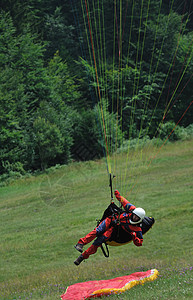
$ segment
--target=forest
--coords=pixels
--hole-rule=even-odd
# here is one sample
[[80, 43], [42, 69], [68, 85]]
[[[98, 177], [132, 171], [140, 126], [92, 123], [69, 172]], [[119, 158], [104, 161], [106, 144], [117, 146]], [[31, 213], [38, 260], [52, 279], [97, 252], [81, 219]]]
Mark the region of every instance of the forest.
[[[192, 90], [193, 82], [193, 0], [139, 0], [13, 0], [1, 0], [0, 5], [0, 175], [2, 180], [12, 176], [19, 176], [58, 165], [67, 164], [73, 160], [83, 160], [99, 158], [104, 155], [104, 143], [101, 138], [101, 125], [106, 129], [107, 140], [111, 142], [111, 152], [115, 151], [124, 140], [141, 139], [146, 136], [150, 139], [157, 137], [166, 138], [176, 124], [180, 127], [170, 139], [180, 139], [180, 132], [193, 132], [192, 126], [193, 100]], [[97, 117], [102, 106], [103, 120]]]

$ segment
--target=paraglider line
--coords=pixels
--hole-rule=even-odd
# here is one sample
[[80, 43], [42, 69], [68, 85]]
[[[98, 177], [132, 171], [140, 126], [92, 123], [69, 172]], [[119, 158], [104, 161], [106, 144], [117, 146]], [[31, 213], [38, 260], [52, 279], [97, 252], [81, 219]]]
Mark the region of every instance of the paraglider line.
[[[85, 0], [85, 4], [87, 16], [88, 23], [90, 36], [92, 49], [94, 64], [95, 68], [95, 72], [96, 76], [97, 84], [98, 93], [100, 101], [101, 101], [101, 96], [99, 82], [97, 68], [96, 60], [95, 56], [94, 45], [92, 35], [90, 22], [89, 15], [88, 11], [87, 0]], [[103, 126], [105, 138], [106, 148], [107, 152], [107, 156], [109, 159], [109, 154], [107, 140], [106, 130], [105, 127], [104, 116], [103, 111], [101, 106], [101, 110], [102, 116]], [[109, 172], [111, 172], [110, 170]]]
[[163, 119], [164, 121], [167, 115], [170, 111], [178, 99], [179, 97], [182, 93], [190, 81], [193, 76], [193, 73], [181, 91], [178, 96], [173, 103], [167, 113], [167, 114], [164, 115]]

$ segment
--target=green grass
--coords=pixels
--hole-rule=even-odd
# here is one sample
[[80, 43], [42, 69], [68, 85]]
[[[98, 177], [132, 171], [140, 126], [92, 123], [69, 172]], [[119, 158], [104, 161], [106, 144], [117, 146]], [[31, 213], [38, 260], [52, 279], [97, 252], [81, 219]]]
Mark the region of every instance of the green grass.
[[[100, 218], [104, 209], [109, 203], [110, 193], [105, 161], [101, 160], [94, 162], [76, 163], [58, 168], [54, 168], [44, 174], [18, 180], [5, 187], [0, 188], [0, 232], [1, 236], [0, 251], [0, 299], [60, 299], [67, 286], [81, 281], [106, 279], [129, 274], [141, 270], [147, 270], [151, 268], [157, 268], [161, 275], [156, 281], [137, 286], [124, 294], [110, 297], [110, 299], [126, 299], [130, 297], [136, 299], [192, 299], [193, 289], [193, 277], [192, 273], [193, 257], [193, 232], [193, 140], [166, 145], [159, 154], [152, 162], [149, 168], [141, 168], [139, 181], [138, 185], [127, 198], [136, 205], [144, 207], [148, 216], [154, 216], [156, 222], [152, 229], [144, 236], [143, 247], [137, 247], [131, 244], [120, 247], [110, 247], [110, 258], [106, 259], [101, 255], [101, 250], [77, 267], [72, 263], [79, 253], [73, 247], [79, 238], [95, 227], [96, 223], [96, 218]], [[120, 170], [124, 168], [127, 154], [120, 154], [117, 158]], [[151, 148], [147, 153], [151, 155]]]

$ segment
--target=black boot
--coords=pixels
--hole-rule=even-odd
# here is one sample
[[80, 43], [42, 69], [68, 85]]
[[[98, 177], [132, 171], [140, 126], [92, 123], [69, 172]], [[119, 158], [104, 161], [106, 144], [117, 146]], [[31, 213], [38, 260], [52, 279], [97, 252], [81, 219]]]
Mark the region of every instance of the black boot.
[[82, 255], [82, 253], [74, 262], [74, 264], [78, 266], [84, 259]]
[[85, 245], [78, 243], [74, 246], [75, 248], [75, 249], [82, 253], [83, 251], [83, 246]]

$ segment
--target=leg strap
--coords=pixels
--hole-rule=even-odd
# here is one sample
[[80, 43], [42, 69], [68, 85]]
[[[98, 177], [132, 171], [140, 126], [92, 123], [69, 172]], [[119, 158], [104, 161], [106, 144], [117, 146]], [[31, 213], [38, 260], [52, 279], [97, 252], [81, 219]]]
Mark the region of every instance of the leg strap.
[[104, 244], [106, 248], [106, 251], [104, 248], [102, 243], [101, 245], [101, 249], [105, 257], [108, 258], [109, 256], [109, 250], [107, 245], [106, 242]]

